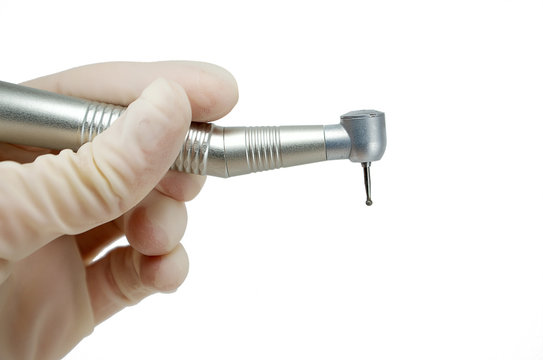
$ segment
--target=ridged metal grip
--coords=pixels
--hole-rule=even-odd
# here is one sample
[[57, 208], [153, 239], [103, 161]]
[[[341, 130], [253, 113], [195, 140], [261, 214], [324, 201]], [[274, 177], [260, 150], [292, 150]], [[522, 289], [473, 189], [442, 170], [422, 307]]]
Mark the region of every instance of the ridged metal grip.
[[[183, 148], [171, 169], [189, 173], [222, 177], [228, 177], [308, 163], [326, 160], [326, 153], [323, 126], [251, 127], [238, 127], [226, 128], [207, 123], [192, 123], [187, 136]], [[304, 138], [299, 137], [301, 132], [305, 134]]]
[[249, 169], [253, 172], [263, 171], [282, 167], [280, 132], [279, 127], [251, 127], [245, 129], [247, 150]]
[[[244, 128], [245, 134], [247, 169], [251, 172], [256, 172], [274, 169], [282, 167], [280, 132], [279, 127], [248, 127]], [[195, 174], [206, 175], [209, 151], [211, 144], [211, 138], [213, 131], [219, 136], [224, 137], [224, 128], [207, 123], [203, 124], [192, 123], [186, 138], [183, 148], [171, 169]], [[216, 145], [224, 147], [224, 142]]]
[[209, 124], [199, 124], [199, 126], [190, 126], [184, 145], [172, 167], [173, 170], [200, 175], [206, 175], [209, 144], [211, 137], [212, 126]]
[[80, 145], [90, 141], [97, 135], [106, 129], [121, 115], [124, 110], [123, 107], [97, 102], [89, 102], [87, 109], [79, 130], [80, 134]]

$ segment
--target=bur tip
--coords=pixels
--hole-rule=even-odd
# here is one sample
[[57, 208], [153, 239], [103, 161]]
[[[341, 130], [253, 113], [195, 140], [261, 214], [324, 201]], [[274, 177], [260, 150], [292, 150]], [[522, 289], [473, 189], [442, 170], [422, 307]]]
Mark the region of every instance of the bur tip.
[[372, 200], [366, 200], [366, 202], [365, 202], [367, 206], [371, 206], [373, 204]]

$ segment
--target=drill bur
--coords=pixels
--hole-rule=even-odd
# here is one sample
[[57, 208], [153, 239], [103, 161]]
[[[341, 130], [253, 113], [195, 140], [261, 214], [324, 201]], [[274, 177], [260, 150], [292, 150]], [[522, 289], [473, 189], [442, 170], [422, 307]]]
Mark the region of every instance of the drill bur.
[[371, 183], [370, 170], [371, 162], [363, 162], [362, 165], [364, 173], [364, 180], [366, 196], [366, 202], [365, 202], [367, 206], [371, 206], [373, 203], [371, 199]]

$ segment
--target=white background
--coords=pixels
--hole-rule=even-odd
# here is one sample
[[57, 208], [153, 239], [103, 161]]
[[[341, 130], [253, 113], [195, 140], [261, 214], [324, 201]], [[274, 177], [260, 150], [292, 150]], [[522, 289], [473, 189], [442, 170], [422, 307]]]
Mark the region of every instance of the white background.
[[384, 158], [372, 165], [374, 207], [363, 206], [362, 167], [347, 161], [329, 162], [224, 180], [210, 178], [200, 196], [188, 205], [190, 223], [183, 241], [192, 263], [186, 283], [173, 295], [155, 295], [100, 325], [66, 359], [394, 359], [543, 359], [543, 243], [542, 218], [543, 185], [541, 132], [543, 116], [543, 5], [542, 1], [340, 1], [101, 1], [2, 1], [0, 79], [16, 82], [87, 63], [115, 60], [141, 61], [187, 59], [214, 62], [230, 70], [238, 80], [241, 98], [235, 110], [222, 121], [221, 125], [270, 125], [338, 123], [340, 114], [359, 108], [372, 108], [386, 112], [388, 145]]

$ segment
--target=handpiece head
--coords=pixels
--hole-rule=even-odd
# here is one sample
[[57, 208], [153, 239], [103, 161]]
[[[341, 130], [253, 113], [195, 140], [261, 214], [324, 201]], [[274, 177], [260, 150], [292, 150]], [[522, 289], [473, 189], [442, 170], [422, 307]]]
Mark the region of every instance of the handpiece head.
[[385, 152], [387, 140], [386, 138], [385, 115], [383, 112], [372, 110], [359, 110], [349, 112], [341, 116], [341, 124], [348, 134], [351, 141], [351, 148], [349, 158], [352, 162], [365, 163], [380, 160]]
[[364, 171], [364, 181], [366, 196], [366, 205], [370, 206], [374, 203], [371, 199], [371, 185], [370, 170], [371, 162], [380, 160], [384, 153], [386, 148], [386, 138], [385, 117], [383, 112], [372, 110], [359, 110], [352, 111], [341, 116], [341, 124], [348, 134], [351, 141], [351, 147], [349, 157], [351, 161], [361, 163]]

